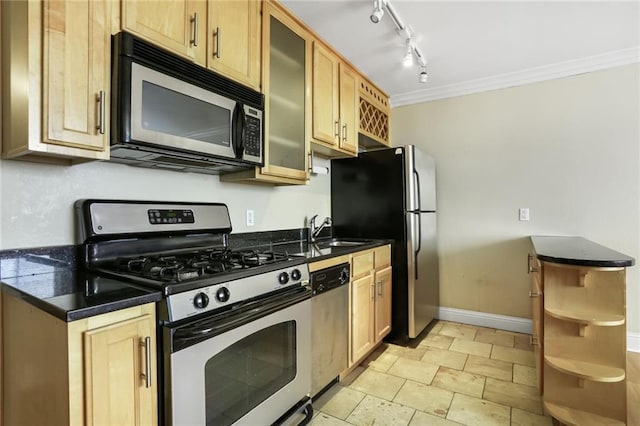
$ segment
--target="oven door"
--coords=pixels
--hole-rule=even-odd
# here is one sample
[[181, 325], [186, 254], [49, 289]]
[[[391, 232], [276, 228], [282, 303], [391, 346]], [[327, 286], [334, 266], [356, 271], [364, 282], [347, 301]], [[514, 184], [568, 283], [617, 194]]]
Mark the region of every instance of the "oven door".
[[311, 342], [310, 291], [306, 290], [295, 296], [284, 295], [278, 300], [256, 306], [248, 306], [239, 309], [240, 313], [229, 313], [198, 321], [170, 330], [173, 352], [169, 354], [168, 370], [164, 372], [170, 383], [170, 402], [167, 408], [167, 422], [176, 425], [264, 425], [273, 423], [310, 395]]

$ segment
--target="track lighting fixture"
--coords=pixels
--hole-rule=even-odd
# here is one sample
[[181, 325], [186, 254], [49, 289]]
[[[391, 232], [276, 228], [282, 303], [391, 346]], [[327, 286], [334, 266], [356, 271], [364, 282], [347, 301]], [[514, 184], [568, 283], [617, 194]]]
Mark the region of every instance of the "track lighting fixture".
[[426, 83], [428, 78], [426, 70], [426, 61], [422, 53], [417, 46], [413, 44], [411, 28], [403, 23], [403, 22], [391, 4], [389, 0], [373, 0], [374, 5], [374, 9], [370, 16], [372, 23], [379, 23], [386, 11], [396, 27], [398, 34], [406, 40], [406, 48], [405, 55], [402, 62], [404, 67], [411, 67], [416, 63], [420, 67], [419, 82]]
[[374, 0], [374, 9], [371, 15], [370, 16], [371, 21], [374, 23], [379, 23], [382, 18], [384, 14], [384, 10], [383, 8], [384, 4], [384, 0]]

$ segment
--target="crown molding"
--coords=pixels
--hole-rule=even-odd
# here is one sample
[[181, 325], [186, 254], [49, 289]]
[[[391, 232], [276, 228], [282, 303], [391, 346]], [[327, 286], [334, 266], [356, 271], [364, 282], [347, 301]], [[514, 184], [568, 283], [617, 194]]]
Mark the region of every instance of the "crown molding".
[[398, 94], [390, 98], [391, 107], [395, 107], [477, 93], [487, 91], [523, 85], [606, 69], [640, 62], [640, 46], [613, 51], [602, 54], [532, 68], [520, 71], [507, 73], [485, 78]]

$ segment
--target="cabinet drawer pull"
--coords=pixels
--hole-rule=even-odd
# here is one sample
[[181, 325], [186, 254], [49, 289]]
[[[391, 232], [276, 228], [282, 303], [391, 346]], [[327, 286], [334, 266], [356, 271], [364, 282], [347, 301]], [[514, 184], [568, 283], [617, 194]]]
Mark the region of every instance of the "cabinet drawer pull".
[[535, 292], [529, 291], [529, 296], [530, 298], [537, 297], [541, 296], [541, 293], [537, 292]]
[[193, 37], [191, 41], [194, 47], [198, 47], [198, 13], [194, 11], [194, 14], [190, 21], [192, 23], [193, 31]]
[[214, 33], [215, 43], [215, 50], [213, 55], [217, 58], [219, 59], [221, 57], [220, 50], [220, 36], [221, 38], [220, 32], [220, 28], [216, 26], [216, 29]]
[[540, 346], [540, 343], [538, 337], [534, 336], [530, 336], [530, 344], [533, 346]]
[[145, 379], [145, 387], [150, 389], [151, 385], [151, 336], [144, 337], [144, 341], [140, 341], [140, 345], [144, 348], [145, 352], [145, 372], [141, 374], [141, 378]]
[[96, 128], [100, 134], [104, 135], [105, 131], [105, 118], [106, 114], [105, 97], [105, 92], [101, 90], [95, 99], [98, 103], [99, 113], [99, 121]]

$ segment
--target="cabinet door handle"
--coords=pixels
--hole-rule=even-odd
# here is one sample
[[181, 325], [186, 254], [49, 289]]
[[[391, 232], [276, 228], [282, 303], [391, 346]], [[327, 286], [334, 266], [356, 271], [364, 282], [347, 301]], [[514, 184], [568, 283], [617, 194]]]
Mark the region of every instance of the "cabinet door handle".
[[532, 267], [532, 265], [533, 255], [529, 253], [528, 256], [528, 266], [527, 273], [529, 274], [533, 272], [537, 272], [540, 270], [537, 268]]
[[540, 344], [539, 340], [537, 336], [530, 336], [530, 344], [533, 346], [540, 346]]
[[96, 124], [96, 129], [100, 134], [104, 135], [105, 131], [105, 118], [106, 114], [105, 97], [105, 92], [101, 90], [97, 96], [96, 101], [98, 102], [99, 114], [99, 121], [97, 125]]
[[342, 129], [343, 131], [343, 138], [342, 136], [343, 141], [346, 141], [347, 139], [347, 124], [345, 124]]
[[378, 296], [382, 297], [383, 295], [383, 284], [382, 280], [381, 280], [377, 282], [378, 288]]
[[335, 121], [334, 124], [334, 136], [339, 138], [340, 137], [339, 122], [340, 121]]
[[529, 296], [530, 298], [537, 297], [541, 296], [541, 293], [537, 292], [535, 292], [529, 291]]
[[218, 27], [216, 27], [216, 29], [214, 33], [215, 41], [215, 49], [214, 56], [219, 59], [221, 57], [220, 52], [220, 28]]
[[190, 21], [192, 23], [193, 31], [193, 37], [191, 41], [194, 47], [198, 47], [198, 13], [194, 11], [194, 14]]
[[375, 299], [376, 290], [375, 289], [375, 285], [377, 284], [373, 283], [371, 285], [371, 298], [374, 299]]
[[144, 348], [145, 352], [145, 372], [141, 374], [141, 378], [145, 379], [145, 387], [150, 389], [151, 385], [151, 336], [144, 337], [144, 341], [140, 341], [140, 345]]

